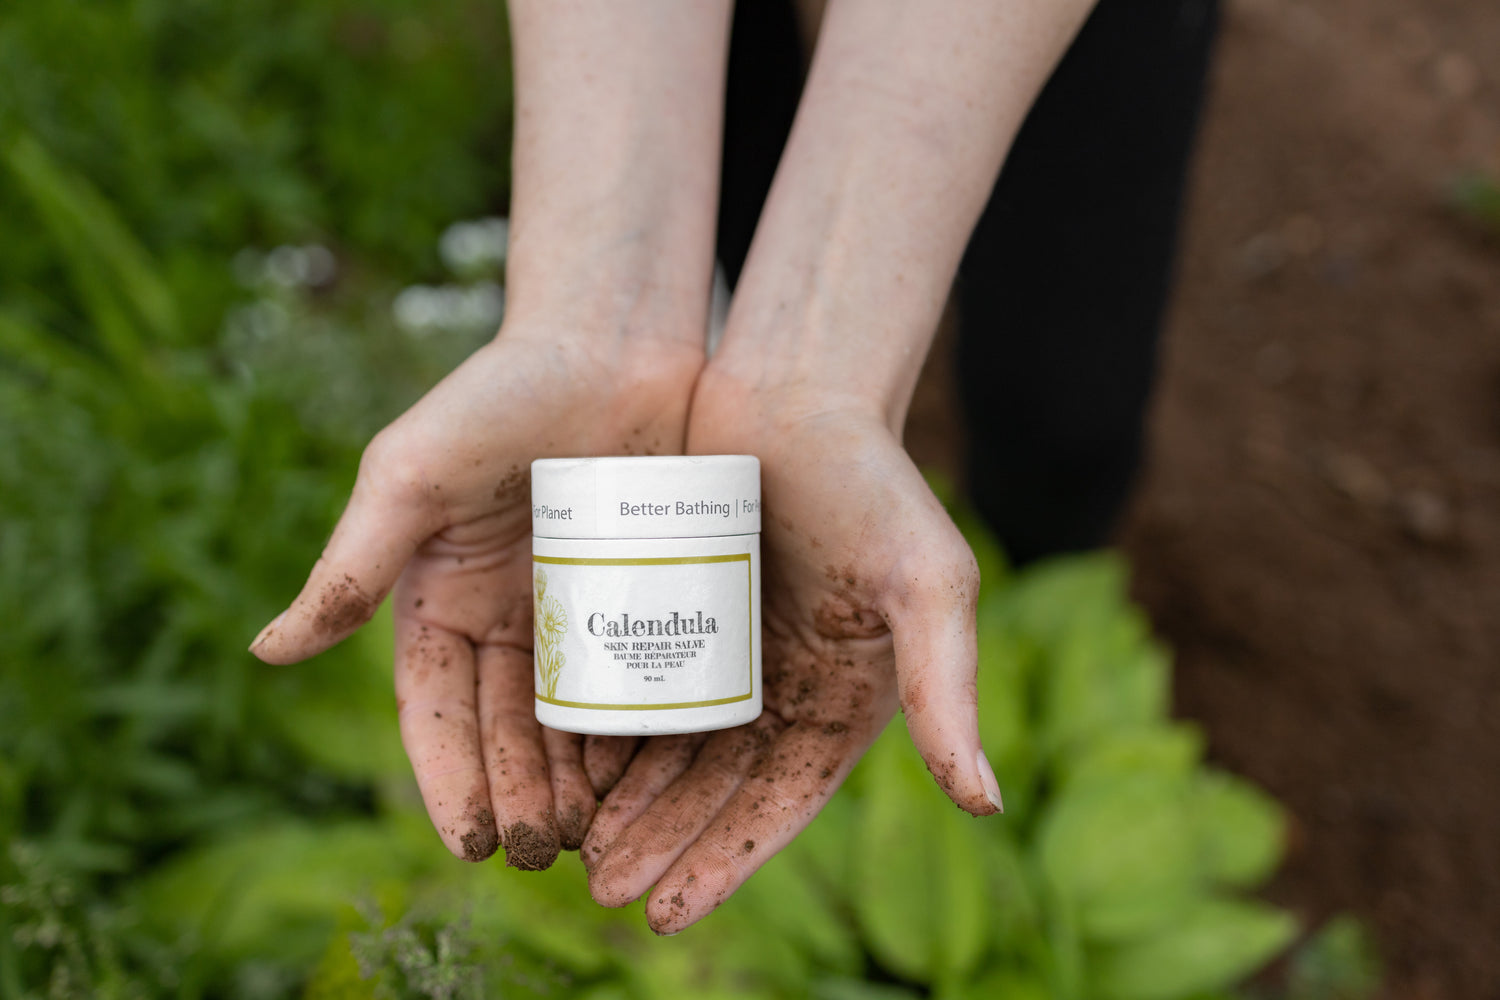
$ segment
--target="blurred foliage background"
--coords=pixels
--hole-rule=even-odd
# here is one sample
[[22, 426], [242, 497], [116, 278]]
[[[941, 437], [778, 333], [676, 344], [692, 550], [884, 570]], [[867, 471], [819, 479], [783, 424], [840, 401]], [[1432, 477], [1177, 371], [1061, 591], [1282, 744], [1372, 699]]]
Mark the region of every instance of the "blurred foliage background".
[[[1248, 784], [1204, 764], [1201, 736], [1169, 716], [1170, 658], [1124, 595], [1124, 567], [1110, 555], [1068, 560], [1014, 577], [973, 520], [957, 512], [983, 560], [981, 725], [1010, 807], [1004, 820], [972, 821], [948, 805], [895, 723], [813, 827], [712, 918], [675, 940], [655, 940], [638, 912], [596, 908], [572, 858], [542, 876], [455, 862], [428, 827], [398, 742], [388, 678], [388, 620], [302, 668], [264, 668], [243, 647], [295, 589], [338, 511], [365, 439], [493, 331], [501, 314], [510, 95], [503, 9], [469, 0], [210, 3], [206, 0], [24, 0], [0, 16], [0, 644], [0, 998], [674, 996], [1218, 998], [1293, 943], [1294, 920], [1250, 895], [1278, 864], [1286, 825], [1278, 806]], [[1309, 937], [1253, 992], [1301, 999], [1367, 996], [1376, 964], [1359, 926], [1339, 921]]]

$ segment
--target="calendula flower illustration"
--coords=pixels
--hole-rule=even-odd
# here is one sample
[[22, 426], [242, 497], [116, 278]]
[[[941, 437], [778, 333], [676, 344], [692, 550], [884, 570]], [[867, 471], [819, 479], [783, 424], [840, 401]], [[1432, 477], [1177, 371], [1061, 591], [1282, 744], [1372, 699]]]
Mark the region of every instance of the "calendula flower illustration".
[[554, 597], [549, 595], [545, 597], [541, 605], [536, 611], [536, 621], [535, 626], [537, 634], [560, 638], [566, 632], [568, 625], [567, 615], [560, 602]]
[[560, 601], [553, 595], [547, 593], [547, 574], [539, 566], [534, 573], [534, 658], [540, 692], [548, 698], [555, 697], [557, 682], [566, 660], [560, 646], [568, 627], [568, 616]]

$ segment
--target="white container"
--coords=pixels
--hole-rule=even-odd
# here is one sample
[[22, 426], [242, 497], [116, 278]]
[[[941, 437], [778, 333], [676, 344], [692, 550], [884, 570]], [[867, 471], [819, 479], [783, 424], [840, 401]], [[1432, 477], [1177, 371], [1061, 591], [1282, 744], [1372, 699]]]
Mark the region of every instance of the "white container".
[[578, 733], [627, 735], [683, 733], [723, 729], [754, 720], [762, 711], [760, 609], [760, 464], [754, 456], [676, 456], [537, 460], [531, 464], [536, 718], [549, 728]]

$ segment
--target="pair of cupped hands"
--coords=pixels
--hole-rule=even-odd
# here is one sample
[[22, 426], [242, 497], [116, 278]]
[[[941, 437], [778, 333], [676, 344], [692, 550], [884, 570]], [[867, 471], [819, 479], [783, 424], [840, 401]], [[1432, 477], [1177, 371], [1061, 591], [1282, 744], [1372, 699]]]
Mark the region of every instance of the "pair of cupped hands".
[[[769, 382], [689, 343], [604, 333], [591, 338], [526, 318], [513, 322], [369, 443], [347, 508], [296, 601], [258, 636], [250, 649], [267, 663], [288, 664], [313, 656], [361, 627], [390, 593], [395, 621], [395, 688], [401, 735], [428, 813], [448, 850], [464, 860], [483, 861], [501, 847], [514, 867], [544, 870], [562, 850], [579, 850], [594, 899], [607, 906], [623, 906], [649, 892], [645, 916], [657, 933], [674, 934], [709, 913], [813, 819], [899, 707], [934, 777], [960, 807], [978, 816], [1000, 810], [1000, 793], [979, 742], [975, 693], [977, 569], [971, 551], [899, 443], [900, 407], [839, 390], [837, 372], [825, 383]], [[762, 465], [764, 713], [751, 724], [719, 732], [646, 738], [583, 736], [543, 728], [534, 716], [529, 464], [536, 457], [677, 454], [756, 454]]]

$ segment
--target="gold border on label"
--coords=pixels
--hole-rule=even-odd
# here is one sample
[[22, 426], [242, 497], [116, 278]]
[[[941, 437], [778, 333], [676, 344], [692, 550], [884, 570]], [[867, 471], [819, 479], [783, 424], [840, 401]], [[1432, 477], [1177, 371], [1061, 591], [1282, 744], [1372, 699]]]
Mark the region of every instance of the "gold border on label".
[[747, 574], [747, 632], [749, 636], [749, 648], [747, 654], [747, 678], [750, 688], [745, 694], [703, 701], [657, 704], [612, 704], [566, 701], [535, 693], [535, 699], [554, 706], [596, 710], [666, 710], [716, 706], [749, 700], [753, 697], [753, 648], [754, 644], [753, 585], [751, 552], [715, 555], [675, 557], [605, 558], [564, 557], [533, 555], [533, 563], [565, 565], [614, 566], [647, 565], [673, 565], [745, 562]]

